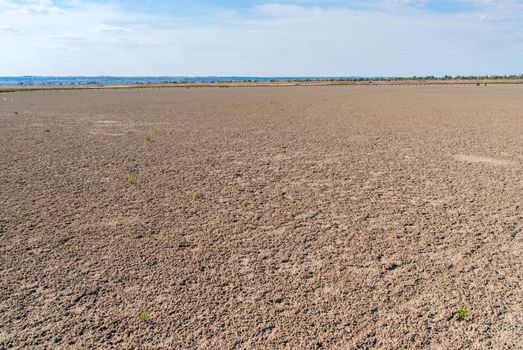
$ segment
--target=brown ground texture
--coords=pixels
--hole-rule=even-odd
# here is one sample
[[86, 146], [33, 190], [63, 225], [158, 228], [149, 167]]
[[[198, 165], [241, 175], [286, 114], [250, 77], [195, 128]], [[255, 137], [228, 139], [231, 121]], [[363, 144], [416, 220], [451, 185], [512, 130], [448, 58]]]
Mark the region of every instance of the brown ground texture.
[[[521, 349], [523, 343], [523, 86], [488, 86], [347, 86], [48, 91], [0, 94], [0, 348], [95, 349]], [[455, 313], [463, 307], [467, 310], [462, 319]], [[142, 309], [149, 315], [141, 320], [137, 314]]]

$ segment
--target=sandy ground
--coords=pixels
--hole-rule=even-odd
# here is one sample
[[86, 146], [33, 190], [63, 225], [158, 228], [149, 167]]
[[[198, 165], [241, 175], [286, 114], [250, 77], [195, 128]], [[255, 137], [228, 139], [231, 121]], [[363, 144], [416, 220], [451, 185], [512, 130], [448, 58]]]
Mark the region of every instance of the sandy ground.
[[[113, 349], [521, 349], [523, 340], [523, 86], [286, 87], [53, 91], [0, 94], [0, 348]], [[469, 311], [462, 321], [455, 312], [464, 306]]]

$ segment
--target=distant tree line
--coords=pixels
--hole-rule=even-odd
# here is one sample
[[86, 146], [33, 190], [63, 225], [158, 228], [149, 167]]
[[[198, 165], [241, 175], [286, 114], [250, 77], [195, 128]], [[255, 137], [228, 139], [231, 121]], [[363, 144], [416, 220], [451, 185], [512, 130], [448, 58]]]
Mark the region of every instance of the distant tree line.
[[[468, 76], [458, 75], [454, 76], [448, 75], [437, 77], [432, 75], [428, 76], [397, 77], [355, 77], [333, 78], [328, 78], [323, 80], [332, 81], [352, 81], [356, 82], [367, 81], [393, 81], [428, 80], [438, 81], [449, 80], [510, 80], [523, 79], [523, 74], [519, 75], [513, 74], [515, 75], [496, 75], [474, 76], [475, 75]], [[300, 81], [311, 81], [311, 79], [300, 79]]]

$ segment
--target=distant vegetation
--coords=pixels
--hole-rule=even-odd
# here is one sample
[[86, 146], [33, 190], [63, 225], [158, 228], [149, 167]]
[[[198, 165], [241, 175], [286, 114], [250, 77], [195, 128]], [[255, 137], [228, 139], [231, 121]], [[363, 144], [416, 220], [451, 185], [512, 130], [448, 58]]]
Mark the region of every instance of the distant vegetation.
[[146, 140], [144, 141], [151, 142], [152, 140], [152, 136], [148, 134], [146, 134], [144, 138]]
[[[332, 81], [352, 81], [356, 82], [363, 81], [397, 81], [420, 80], [445, 81], [452, 80], [519, 80], [523, 79], [523, 74], [520, 75], [498, 75], [476, 76], [471, 76], [455, 75], [457, 76], [446, 75], [438, 77], [433, 75], [427, 76], [398, 77], [358, 77], [336, 78], [326, 78], [323, 80]], [[312, 81], [318, 79], [306, 79], [294, 80], [297, 81]]]
[[[299, 82], [328, 81], [353, 82], [376, 81], [391, 81], [430, 80], [437, 81], [460, 80], [519, 80], [523, 79], [523, 74], [515, 75], [495, 75], [477, 76], [473, 75], [469, 76], [459, 75], [455, 76], [447, 75], [437, 77], [432, 75], [428, 76], [394, 77], [358, 77], [354, 76], [348, 77], [294, 77], [282, 78], [278, 77], [272, 78], [249, 79], [247, 78], [226, 80], [228, 79], [213, 80], [199, 81], [198, 79], [176, 82], [182, 84], [193, 83], [232, 83], [245, 82], [249, 83], [266, 82]], [[171, 84], [175, 82], [167, 82]]]

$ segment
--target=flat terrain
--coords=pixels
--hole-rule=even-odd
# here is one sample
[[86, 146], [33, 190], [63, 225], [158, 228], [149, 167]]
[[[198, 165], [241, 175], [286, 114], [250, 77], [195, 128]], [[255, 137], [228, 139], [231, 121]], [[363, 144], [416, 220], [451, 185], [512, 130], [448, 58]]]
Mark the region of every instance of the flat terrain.
[[88, 90], [2, 93], [0, 101], [0, 348], [207, 349], [518, 349], [523, 348], [523, 85], [488, 86], [359, 86]]

